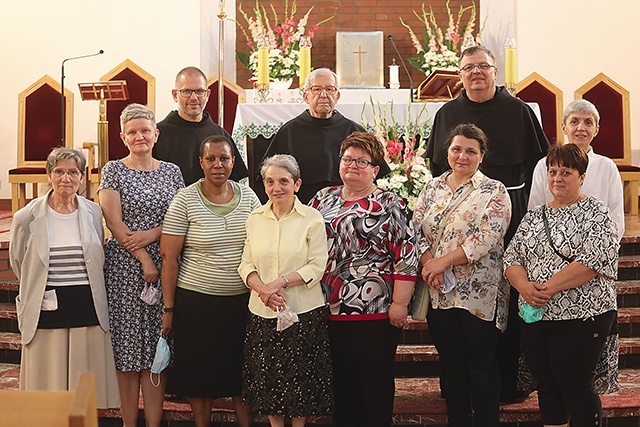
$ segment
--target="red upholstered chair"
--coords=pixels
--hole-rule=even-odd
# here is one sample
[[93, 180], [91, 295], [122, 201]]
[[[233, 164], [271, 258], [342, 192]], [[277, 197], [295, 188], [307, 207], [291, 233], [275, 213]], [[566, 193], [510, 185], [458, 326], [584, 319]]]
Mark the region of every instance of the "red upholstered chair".
[[[231, 135], [235, 118], [237, 103], [246, 103], [246, 94], [244, 89], [227, 78], [223, 78], [224, 92], [224, 107], [223, 128]], [[218, 74], [216, 73], [208, 78], [208, 86], [211, 91], [210, 97], [205, 109], [211, 116], [212, 120], [218, 124]]]
[[97, 143], [85, 142], [82, 147], [89, 149], [88, 161], [90, 170], [87, 182], [88, 187], [87, 196], [93, 195], [93, 199], [97, 201], [95, 190], [100, 180], [100, 172], [96, 165], [96, 159], [98, 164], [103, 164], [110, 160], [122, 159], [128, 155], [128, 151], [120, 137], [120, 125], [119, 118], [122, 111], [126, 106], [132, 103], [139, 103], [147, 106], [155, 112], [155, 78], [132, 61], [127, 59], [101, 77], [101, 81], [125, 80], [127, 84], [129, 99], [125, 101], [107, 101], [108, 138], [109, 144], [108, 148], [109, 159], [98, 159], [99, 152]]
[[[12, 202], [12, 211], [15, 212], [26, 205], [26, 190], [27, 184], [32, 184], [32, 198], [38, 197], [38, 183], [48, 183], [45, 167], [46, 159], [52, 149], [61, 145], [62, 138], [61, 119], [61, 88], [59, 83], [49, 76], [45, 75], [19, 94], [18, 154], [17, 168], [9, 170], [9, 180], [11, 184]], [[73, 93], [65, 88], [65, 112], [66, 120], [65, 124], [66, 146], [73, 147]]]
[[617, 164], [623, 182], [625, 202], [625, 211], [638, 215], [638, 184], [640, 180], [640, 168], [632, 165], [630, 126], [630, 107], [629, 92], [604, 74], [600, 73], [575, 91], [576, 99], [583, 98], [593, 103], [598, 110], [601, 118], [599, 133], [591, 143], [596, 153], [609, 157]]
[[525, 102], [534, 102], [539, 105], [541, 113], [543, 130], [550, 143], [554, 144], [563, 141], [564, 137], [561, 126], [563, 111], [563, 95], [561, 90], [539, 74], [534, 72], [517, 84], [516, 89], [517, 96]]

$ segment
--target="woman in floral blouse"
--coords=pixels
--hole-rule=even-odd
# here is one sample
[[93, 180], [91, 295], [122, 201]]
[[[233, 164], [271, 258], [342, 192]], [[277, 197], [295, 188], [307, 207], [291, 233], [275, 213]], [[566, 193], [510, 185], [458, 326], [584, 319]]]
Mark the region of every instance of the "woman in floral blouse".
[[407, 322], [408, 307], [416, 278], [417, 258], [413, 228], [409, 222], [406, 203], [395, 194], [378, 188], [374, 182], [384, 158], [383, 148], [374, 135], [364, 132], [353, 132], [342, 142], [340, 150], [340, 175], [344, 185], [324, 188], [309, 203], [324, 216], [328, 242], [328, 263], [321, 283], [329, 301], [329, 334], [333, 365], [335, 410], [333, 417], [336, 427], [352, 426], [387, 427], [391, 424], [394, 395], [394, 359], [401, 329]]
[[553, 197], [552, 201], [529, 211], [523, 219], [505, 254], [504, 265], [506, 276], [520, 294], [521, 315], [527, 322], [526, 309], [541, 309], [542, 319], [522, 326], [522, 348], [531, 371], [538, 384], [538, 396], [543, 425], [567, 425], [570, 418], [572, 426], [590, 426], [601, 425], [602, 412], [600, 398], [594, 388], [594, 372], [603, 347], [617, 313], [616, 293], [614, 281], [617, 275], [619, 240], [616, 226], [606, 205], [581, 191], [588, 163], [588, 156], [575, 144], [554, 146], [549, 150], [546, 160], [548, 185]]
[[472, 124], [460, 124], [452, 130], [445, 144], [451, 170], [432, 180], [419, 196], [413, 219], [414, 227], [417, 231], [422, 277], [429, 286], [431, 305], [427, 318], [430, 330], [441, 360], [441, 385], [446, 397], [449, 426], [466, 426], [470, 425], [499, 426], [500, 376], [495, 354], [500, 334], [507, 326], [509, 287], [502, 274], [503, 239], [511, 218], [510, 198], [503, 184], [482, 174], [478, 169], [487, 150], [487, 138], [480, 128]]

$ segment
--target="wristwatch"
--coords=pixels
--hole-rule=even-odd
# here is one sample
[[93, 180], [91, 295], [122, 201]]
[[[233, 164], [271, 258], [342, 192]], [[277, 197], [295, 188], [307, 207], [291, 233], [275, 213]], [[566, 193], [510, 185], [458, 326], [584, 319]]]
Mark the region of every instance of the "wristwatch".
[[282, 287], [285, 289], [287, 289], [289, 285], [289, 279], [285, 276], [283, 275], [281, 276], [285, 283], [286, 284]]
[[164, 306], [163, 309], [163, 314], [166, 313], [173, 313], [174, 311], [174, 307], [168, 307]]

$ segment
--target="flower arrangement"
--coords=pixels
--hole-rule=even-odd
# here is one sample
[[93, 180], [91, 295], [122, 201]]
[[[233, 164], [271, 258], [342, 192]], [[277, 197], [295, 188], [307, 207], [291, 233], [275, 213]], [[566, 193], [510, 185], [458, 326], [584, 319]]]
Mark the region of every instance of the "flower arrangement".
[[265, 37], [269, 51], [269, 78], [276, 80], [287, 80], [292, 78], [298, 73], [299, 65], [299, 41], [301, 36], [307, 36], [313, 38], [319, 26], [334, 17], [330, 17], [321, 21], [307, 29], [309, 17], [315, 6], [311, 7], [301, 19], [296, 20], [295, 15], [297, 11], [297, 0], [285, 0], [282, 19], [278, 16], [273, 5], [269, 4], [270, 15], [265, 7], [256, 0], [255, 5], [252, 9], [253, 17], [244, 11], [240, 3], [239, 11], [246, 23], [246, 28], [236, 21], [247, 41], [249, 53], [236, 52], [240, 62], [256, 75], [258, 65], [258, 42], [260, 38]]
[[[426, 103], [414, 121], [411, 120], [411, 106], [408, 107], [408, 123], [403, 126], [396, 125], [393, 110], [393, 102], [387, 104], [390, 108], [387, 116], [386, 108], [376, 104], [370, 99], [374, 117], [374, 133], [385, 149], [385, 159], [391, 170], [386, 176], [377, 180], [377, 185], [402, 197], [407, 201], [409, 209], [413, 211], [419, 195], [422, 190], [433, 177], [429, 170], [423, 156], [425, 152], [425, 136], [417, 133], [422, 115], [426, 110]], [[392, 122], [387, 121], [388, 115]]]
[[[457, 69], [460, 53], [469, 45], [475, 44], [473, 33], [476, 21], [476, 7], [475, 2], [465, 8], [461, 6], [455, 18], [448, 4], [451, 0], [447, 0], [446, 5], [448, 16], [448, 26], [444, 33], [438, 25], [432, 7], [427, 11], [423, 2], [421, 14], [413, 11], [414, 15], [425, 25], [424, 34], [425, 44], [423, 45], [411, 27], [400, 18], [402, 25], [409, 30], [411, 39], [418, 56], [408, 60], [412, 65], [429, 75], [436, 69], [444, 69], [453, 70]], [[466, 24], [461, 23], [466, 12], [470, 13]], [[480, 29], [478, 36], [482, 33]]]

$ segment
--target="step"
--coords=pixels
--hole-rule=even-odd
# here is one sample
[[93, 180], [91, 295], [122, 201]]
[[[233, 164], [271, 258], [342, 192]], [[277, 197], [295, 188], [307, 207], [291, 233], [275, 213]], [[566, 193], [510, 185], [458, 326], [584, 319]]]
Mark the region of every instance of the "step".
[[7, 281], [0, 281], [0, 291], [6, 290], [9, 291], [13, 291], [17, 292], [19, 289], [19, 281], [17, 280], [11, 280]]
[[[444, 400], [440, 397], [439, 382], [437, 378], [398, 378], [396, 382], [396, 395], [394, 403], [393, 425], [415, 424], [432, 425], [446, 425], [446, 408]], [[621, 391], [602, 397], [604, 418], [617, 418], [634, 417], [640, 415], [640, 370], [620, 370]], [[501, 405], [500, 420], [504, 423], [510, 423], [540, 420], [537, 396], [535, 392], [522, 403], [507, 404]], [[170, 421], [191, 421], [192, 417], [189, 404], [182, 400], [167, 400], [164, 404], [164, 419]], [[0, 390], [18, 390], [19, 365], [0, 364]], [[227, 399], [216, 399], [213, 403], [212, 421], [217, 422], [235, 422], [231, 402]], [[118, 408], [97, 411], [101, 419], [121, 417]], [[316, 417], [309, 420], [308, 425], [328, 425], [331, 417]], [[258, 421], [263, 421], [263, 417], [258, 417]]]

